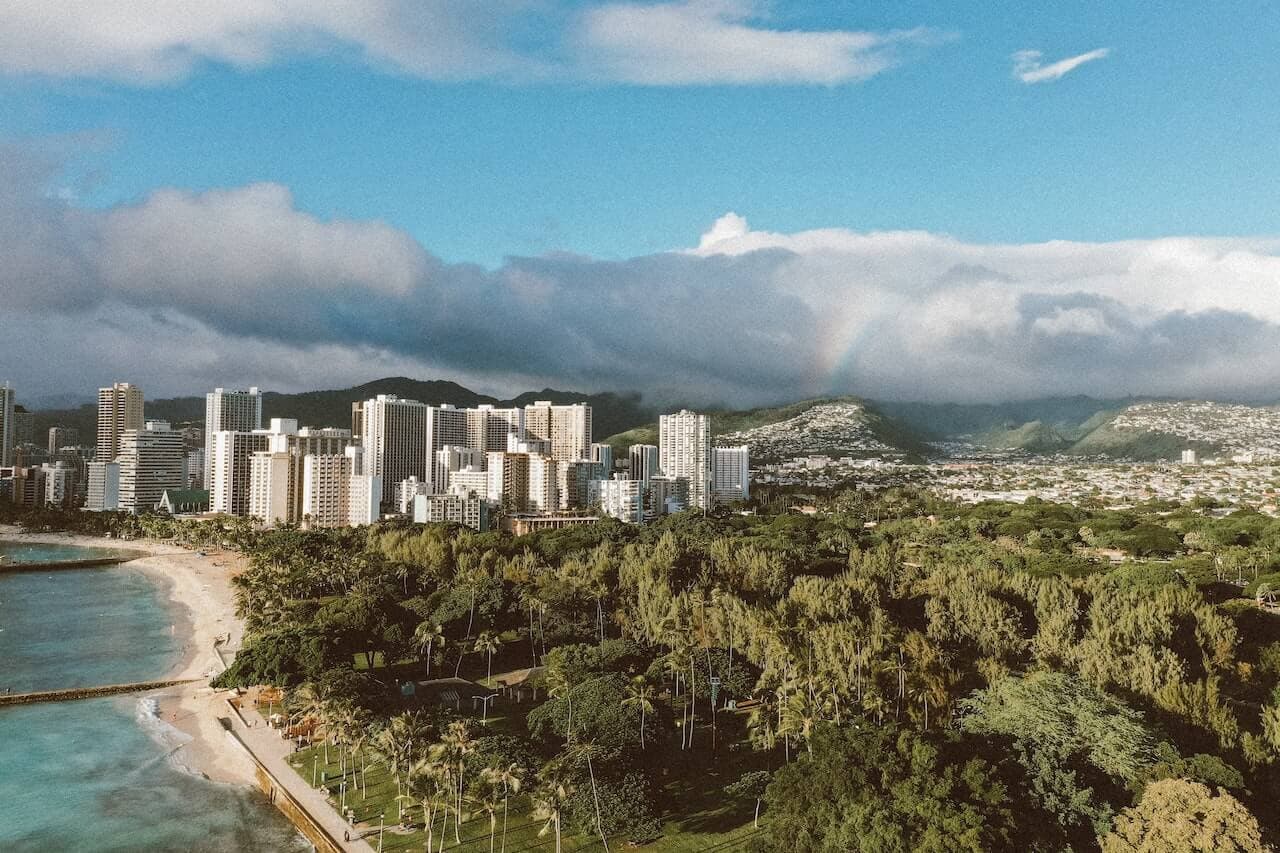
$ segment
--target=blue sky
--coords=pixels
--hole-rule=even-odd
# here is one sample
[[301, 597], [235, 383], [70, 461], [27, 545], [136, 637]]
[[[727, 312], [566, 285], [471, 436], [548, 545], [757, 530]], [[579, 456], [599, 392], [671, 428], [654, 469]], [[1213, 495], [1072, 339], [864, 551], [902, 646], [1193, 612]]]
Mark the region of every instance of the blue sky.
[[[1274, 241], [1280, 233], [1280, 8], [1255, 4], [801, 2], [734, 0], [563, 2], [548, 0], [333, 0], [329, 3], [99, 3], [74, 11], [21, 0], [0, 21], [1, 226], [8, 224], [10, 323], [74, 320], [116, 332], [85, 343], [82, 358], [140, 375], [167, 394], [205, 383], [297, 388], [365, 379], [391, 372], [452, 376], [495, 391], [545, 383], [737, 401], [830, 391], [951, 399], [1087, 392], [1266, 394], [1280, 379], [1280, 359], [1257, 361], [1280, 336]], [[707, 294], [723, 286], [723, 299], [770, 306], [789, 322], [743, 313], [761, 360], [743, 359], [741, 330], [678, 356], [664, 304], [682, 304], [692, 327], [718, 329], [724, 307]], [[17, 378], [48, 393], [98, 378], [0, 349]], [[285, 296], [321, 306], [288, 333], [239, 309]], [[186, 360], [161, 372], [126, 328], [148, 323], [146, 340], [183, 342]], [[1194, 365], [1171, 365], [1162, 343], [1170, 328], [1210, 349]], [[886, 331], [902, 316], [936, 318], [928, 341], [891, 342]], [[617, 308], [652, 298], [643, 322], [622, 333], [591, 305]], [[580, 338], [566, 355], [515, 356], [568, 327]], [[718, 248], [686, 253], [728, 211]], [[1230, 328], [1243, 350], [1224, 360], [1215, 337]], [[995, 359], [1004, 385], [965, 378], [990, 375]], [[469, 346], [445, 339], [459, 327]], [[961, 315], [983, 305], [982, 322]]]
[[[12, 77], [3, 84], [0, 131], [17, 138], [90, 130], [110, 132], [111, 145], [86, 158], [97, 182], [84, 201], [100, 206], [138, 199], [159, 185], [198, 189], [274, 180], [292, 188], [299, 207], [325, 217], [378, 218], [405, 229], [443, 259], [497, 264], [504, 255], [564, 250], [617, 258], [684, 246], [727, 209], [744, 213], [756, 226], [783, 232], [836, 225], [860, 229], [927, 229], [981, 241], [1106, 240], [1169, 234], [1248, 234], [1276, 232], [1280, 181], [1280, 61], [1275, 57], [1280, 14], [1274, 7], [1186, 4], [1157, 13], [1145, 4], [773, 3], [767, 26], [790, 29], [887, 31], [929, 27], [940, 43], [906, 50], [900, 64], [867, 80], [829, 85], [636, 86], [599, 81], [438, 81], [368, 66], [345, 50], [315, 58], [293, 53], [259, 69], [203, 61], [182, 79], [139, 86], [117, 81]], [[1028, 85], [1013, 79], [1010, 57], [1017, 50], [1040, 49], [1049, 61], [1103, 47], [1112, 53], [1053, 82]]]

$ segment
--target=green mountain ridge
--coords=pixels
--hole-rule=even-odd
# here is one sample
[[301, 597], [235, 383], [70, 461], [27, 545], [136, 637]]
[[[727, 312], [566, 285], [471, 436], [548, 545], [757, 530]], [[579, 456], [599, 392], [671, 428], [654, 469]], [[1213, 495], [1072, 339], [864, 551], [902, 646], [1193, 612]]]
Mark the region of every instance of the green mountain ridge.
[[[594, 394], [548, 389], [523, 393], [508, 401], [472, 391], [452, 381], [386, 377], [349, 388], [287, 394], [269, 391], [263, 393], [263, 423], [274, 417], [296, 418], [300, 425], [351, 427], [351, 403], [381, 394], [390, 394], [431, 404], [451, 403], [463, 408], [483, 404], [521, 406], [539, 400], [549, 400], [555, 403], [585, 402], [592, 406], [593, 426], [596, 434], [611, 434], [652, 419], [655, 412], [643, 404], [640, 394], [607, 392]], [[52, 426], [67, 426], [79, 429], [83, 441], [91, 442], [96, 429], [96, 406], [87, 404], [74, 409], [35, 412], [35, 435], [41, 436]], [[145, 417], [174, 423], [203, 422], [205, 415], [205, 398], [193, 396], [145, 401]]]

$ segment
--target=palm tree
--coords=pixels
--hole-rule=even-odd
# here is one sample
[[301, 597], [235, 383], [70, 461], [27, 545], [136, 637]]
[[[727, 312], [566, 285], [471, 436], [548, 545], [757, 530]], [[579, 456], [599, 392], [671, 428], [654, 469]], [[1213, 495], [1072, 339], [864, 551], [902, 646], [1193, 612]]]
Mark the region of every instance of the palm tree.
[[449, 724], [438, 743], [431, 748], [430, 753], [435, 760], [451, 765], [451, 769], [456, 768], [455, 827], [455, 839], [460, 844], [459, 827], [463, 813], [463, 793], [466, 757], [474, 748], [474, 742], [465, 722], [458, 720]]
[[524, 772], [518, 764], [512, 763], [504, 769], [492, 767], [482, 770], [482, 776], [488, 783], [501, 790], [503, 799], [503, 822], [502, 853], [505, 853], [505, 846], [507, 831], [509, 796], [513, 793], [519, 793], [523, 780]]
[[623, 707], [636, 706], [640, 709], [640, 744], [643, 751], [645, 745], [645, 721], [647, 713], [653, 713], [655, 709], [653, 701], [656, 695], [656, 690], [643, 675], [636, 675], [628, 686], [628, 696], [623, 699], [621, 703]]
[[494, 849], [496, 837], [496, 813], [499, 805], [498, 792], [495, 788], [490, 787], [485, 790], [483, 797], [477, 798], [476, 802], [480, 807], [484, 811], [488, 814], [490, 821], [490, 853], [494, 853]]
[[556, 853], [561, 853], [561, 823], [563, 811], [574, 791], [568, 777], [559, 761], [553, 761], [545, 765], [539, 776], [539, 784], [532, 795], [534, 805], [533, 818], [545, 822], [538, 834], [543, 836], [554, 829], [556, 846]]
[[488, 631], [483, 631], [477, 638], [474, 645], [475, 653], [487, 653], [488, 665], [486, 681], [491, 680], [492, 674], [492, 661], [493, 655], [501, 649], [502, 643], [500, 637], [495, 633]]
[[[372, 739], [372, 745], [375, 752], [392, 773], [396, 781], [398, 794], [403, 794], [402, 784], [420, 744], [427, 737], [428, 727], [422, 717], [415, 712], [406, 712], [391, 718], [388, 725], [378, 731]], [[403, 816], [402, 806], [399, 813]]]
[[425, 657], [426, 671], [425, 675], [429, 678], [433, 650], [436, 646], [443, 648], [446, 642], [443, 632], [443, 625], [425, 620], [416, 627], [413, 638], [414, 646]]

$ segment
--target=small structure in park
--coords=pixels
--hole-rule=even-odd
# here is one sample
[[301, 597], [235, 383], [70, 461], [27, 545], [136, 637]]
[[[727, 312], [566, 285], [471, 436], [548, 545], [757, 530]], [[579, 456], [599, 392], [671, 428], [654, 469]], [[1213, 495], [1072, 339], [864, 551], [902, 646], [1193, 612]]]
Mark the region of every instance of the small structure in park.
[[487, 696], [492, 692], [481, 685], [466, 679], [451, 677], [417, 682], [416, 696], [424, 703], [432, 703], [451, 708], [458, 712], [471, 707], [476, 700]]

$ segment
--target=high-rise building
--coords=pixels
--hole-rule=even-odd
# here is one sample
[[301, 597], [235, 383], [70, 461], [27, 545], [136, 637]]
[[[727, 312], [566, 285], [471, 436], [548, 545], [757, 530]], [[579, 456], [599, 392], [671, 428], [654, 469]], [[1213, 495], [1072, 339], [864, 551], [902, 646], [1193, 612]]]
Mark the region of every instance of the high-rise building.
[[92, 511], [113, 511], [119, 509], [120, 477], [120, 464], [115, 461], [92, 461], [87, 464], [87, 490], [85, 508]]
[[119, 509], [136, 513], [153, 510], [166, 489], [184, 489], [186, 484], [185, 447], [182, 434], [171, 429], [167, 421], [148, 421], [143, 429], [127, 429], [121, 438], [117, 460], [119, 464]]
[[295, 470], [300, 467], [298, 457], [288, 452], [259, 451], [252, 454], [250, 461], [250, 481], [248, 515], [269, 526], [299, 522], [294, 510], [295, 498]]
[[529, 454], [491, 452], [486, 454], [486, 468], [489, 484], [488, 495], [490, 500], [495, 502], [503, 513], [525, 512], [528, 508], [528, 502], [530, 478], [530, 461], [533, 457]]
[[558, 469], [556, 460], [551, 456], [531, 455], [528, 459], [528, 491], [526, 501], [526, 510], [532, 512], [553, 512], [559, 508]]
[[481, 450], [451, 445], [446, 445], [435, 452], [433, 473], [429, 493], [440, 494], [449, 492], [450, 477], [452, 473], [468, 468], [483, 470], [485, 463], [485, 453]]
[[34, 443], [34, 414], [21, 405], [15, 404], [13, 414], [13, 446], [30, 445]]
[[652, 477], [660, 474], [658, 445], [635, 444], [628, 447], [629, 478], [647, 484]]
[[310, 528], [346, 527], [349, 517], [349, 481], [351, 477], [352, 459], [348, 454], [313, 455], [304, 456], [303, 499], [303, 523]]
[[429, 406], [426, 421], [426, 447], [428, 466], [426, 479], [433, 493], [442, 493], [446, 484], [439, 481], [437, 474], [438, 453], [446, 447], [468, 448], [473, 446], [468, 444], [469, 410], [459, 409], [449, 403], [436, 406]]
[[302, 501], [303, 524], [309, 528], [352, 526], [371, 524], [379, 519], [382, 500], [382, 480], [377, 475], [352, 473], [360, 448], [350, 447], [344, 454], [318, 455], [314, 454], [303, 457], [303, 478]]
[[490, 404], [483, 404], [473, 409], [467, 410], [468, 430], [466, 445], [484, 452], [493, 451], [506, 451], [512, 436], [517, 441], [524, 440], [525, 433], [524, 408], [497, 408]]
[[15, 391], [7, 381], [0, 388], [0, 466], [10, 466], [14, 465], [13, 450], [16, 443], [14, 418], [15, 410]]
[[56, 426], [50, 428], [48, 432], [48, 452], [52, 455], [67, 447], [73, 447], [79, 444], [79, 432], [76, 428]]
[[592, 407], [583, 403], [556, 405], [548, 401], [537, 401], [524, 409], [526, 441], [549, 441], [549, 454], [555, 459], [564, 460], [591, 459], [590, 450], [592, 442]]
[[711, 433], [708, 416], [682, 409], [679, 413], [659, 416], [659, 466], [664, 475], [687, 481], [688, 495], [687, 508], [706, 510], [713, 508], [711, 457]]
[[716, 505], [728, 504], [737, 501], [746, 501], [749, 497], [750, 472], [749, 467], [749, 447], [744, 446], [720, 446], [712, 448], [713, 497]]
[[611, 445], [604, 443], [592, 443], [590, 446], [590, 457], [591, 461], [597, 463], [600, 467], [601, 479], [608, 479], [612, 477], [614, 468], [613, 459], [613, 449]]
[[557, 460], [556, 465], [557, 509], [561, 511], [580, 510], [589, 506], [590, 496], [589, 483], [597, 479], [604, 479], [600, 463], [584, 459], [577, 460]]
[[206, 409], [204, 429], [205, 464], [204, 488], [212, 490], [211, 467], [213, 438], [215, 433], [223, 431], [251, 432], [262, 428], [262, 396], [257, 387], [252, 387], [247, 390], [232, 390], [217, 388], [206, 395]]
[[135, 385], [117, 382], [110, 387], [100, 388], [98, 393], [96, 451], [96, 459], [103, 462], [114, 460], [120, 452], [121, 439], [126, 430], [143, 430], [143, 391]]
[[77, 470], [71, 465], [62, 461], [58, 461], [41, 466], [45, 473], [45, 487], [44, 504], [65, 508], [71, 508], [76, 504], [78, 491], [77, 484]]
[[[380, 395], [364, 402], [360, 409], [361, 419], [362, 473], [380, 477], [383, 483], [396, 484], [413, 476], [423, 481], [429, 481], [430, 456], [428, 451], [427, 436], [429, 407], [417, 401], [401, 399], [393, 395]], [[389, 505], [394, 495], [387, 495]]]
[[647, 485], [639, 481], [616, 476], [609, 479], [591, 480], [589, 486], [589, 505], [598, 508], [602, 514], [630, 523], [642, 523], [645, 519], [644, 493]]
[[43, 467], [29, 466], [12, 466], [0, 468], [0, 492], [12, 502], [16, 504], [31, 507], [43, 506], [45, 502], [47, 469]]
[[213, 433], [208, 478], [210, 485], [210, 508], [212, 512], [240, 516], [249, 516], [249, 502], [251, 490], [252, 458], [257, 453], [271, 450], [272, 433], [264, 430], [247, 432], [223, 430]]

